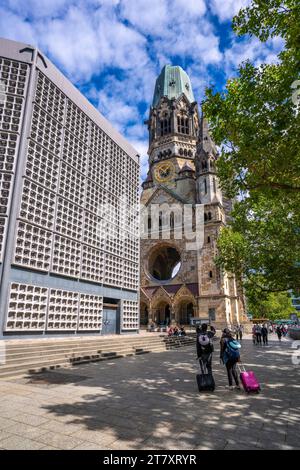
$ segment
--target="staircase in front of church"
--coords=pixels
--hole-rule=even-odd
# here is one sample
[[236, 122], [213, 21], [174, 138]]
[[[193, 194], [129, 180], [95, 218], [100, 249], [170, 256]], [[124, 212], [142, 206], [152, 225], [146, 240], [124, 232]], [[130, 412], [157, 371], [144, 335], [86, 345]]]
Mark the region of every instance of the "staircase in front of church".
[[7, 379], [24, 375], [30, 373], [35, 373], [65, 367], [71, 367], [79, 364], [118, 358], [149, 353], [156, 353], [185, 346], [195, 345], [195, 335], [188, 335], [185, 337], [168, 337], [165, 335], [157, 335], [150, 333], [147, 334], [124, 336], [117, 335], [108, 337], [94, 336], [85, 337], [32, 339], [8, 340], [0, 341], [0, 379]]

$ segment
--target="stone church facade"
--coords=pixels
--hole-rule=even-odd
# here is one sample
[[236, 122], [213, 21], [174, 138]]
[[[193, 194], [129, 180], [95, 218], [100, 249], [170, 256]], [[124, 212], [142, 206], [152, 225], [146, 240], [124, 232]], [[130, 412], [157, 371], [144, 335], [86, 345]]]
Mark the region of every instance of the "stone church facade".
[[243, 297], [234, 275], [223, 272], [215, 265], [214, 259], [217, 253], [216, 242], [221, 229], [227, 223], [232, 203], [225, 199], [219, 186], [215, 165], [217, 157], [217, 150], [209, 134], [207, 124], [204, 118], [200, 116], [189, 77], [181, 67], [166, 65], [157, 79], [148, 121], [149, 139], [149, 172], [143, 184], [141, 199], [141, 209], [143, 231], [141, 242], [141, 284], [140, 301], [141, 323], [142, 327], [153, 322], [157, 324], [188, 324], [191, 317], [208, 318], [218, 327], [246, 322]]

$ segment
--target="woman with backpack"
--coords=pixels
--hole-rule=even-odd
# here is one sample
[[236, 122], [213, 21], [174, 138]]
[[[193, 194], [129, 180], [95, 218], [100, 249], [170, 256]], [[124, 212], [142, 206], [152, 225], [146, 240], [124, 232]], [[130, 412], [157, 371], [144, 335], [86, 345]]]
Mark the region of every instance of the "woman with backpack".
[[220, 358], [225, 366], [226, 366], [228, 378], [229, 386], [230, 390], [234, 389], [233, 384], [233, 378], [236, 385], [236, 389], [240, 390], [241, 388], [239, 382], [238, 374], [236, 369], [236, 365], [240, 360], [240, 351], [241, 346], [238, 341], [234, 339], [229, 329], [225, 327], [220, 343]]

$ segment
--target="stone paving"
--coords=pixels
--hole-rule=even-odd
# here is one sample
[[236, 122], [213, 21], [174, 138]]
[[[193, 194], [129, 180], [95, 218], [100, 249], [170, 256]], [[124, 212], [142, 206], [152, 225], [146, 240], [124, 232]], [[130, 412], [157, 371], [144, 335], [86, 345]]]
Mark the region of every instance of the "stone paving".
[[281, 344], [273, 337], [268, 347], [254, 346], [248, 336], [243, 340], [242, 358], [246, 368], [254, 370], [262, 386], [262, 392], [258, 395], [248, 395], [241, 391], [231, 391], [226, 388], [227, 380], [224, 367], [219, 364], [218, 350], [214, 355], [214, 368], [217, 387], [214, 393], [199, 394], [196, 386], [195, 375], [198, 370], [194, 348], [188, 347], [173, 351], [169, 351], [78, 366], [71, 369], [64, 369], [36, 377], [32, 376], [0, 382], [0, 449], [122, 449], [172, 450], [179, 449], [300, 449], [300, 367], [292, 364], [291, 342], [284, 340]]

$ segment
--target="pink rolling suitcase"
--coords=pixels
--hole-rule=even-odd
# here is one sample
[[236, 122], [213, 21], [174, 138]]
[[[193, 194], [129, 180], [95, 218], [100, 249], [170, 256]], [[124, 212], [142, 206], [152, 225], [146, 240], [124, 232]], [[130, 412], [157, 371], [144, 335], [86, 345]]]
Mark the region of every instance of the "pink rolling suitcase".
[[243, 385], [244, 389], [247, 393], [252, 392], [256, 392], [257, 394], [261, 390], [260, 385], [253, 371], [246, 371], [244, 366], [239, 364], [238, 366], [240, 371], [240, 378]]

